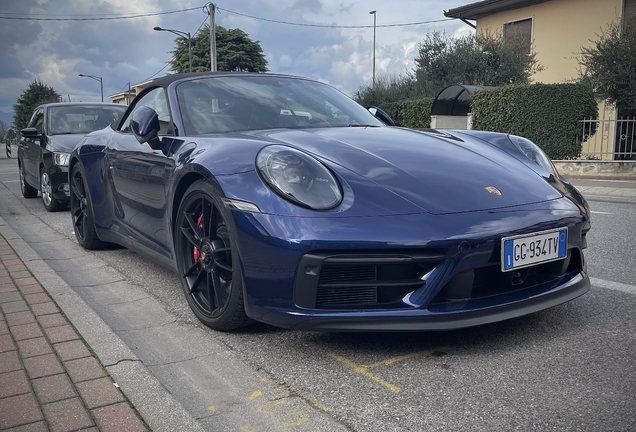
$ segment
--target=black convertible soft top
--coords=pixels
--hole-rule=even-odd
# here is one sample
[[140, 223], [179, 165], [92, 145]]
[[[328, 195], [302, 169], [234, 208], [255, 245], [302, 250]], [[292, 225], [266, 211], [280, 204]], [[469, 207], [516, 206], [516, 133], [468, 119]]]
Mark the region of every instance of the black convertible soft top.
[[243, 75], [244, 76], [272, 76], [300, 78], [295, 76], [288, 75], [253, 72], [215, 72], [208, 71], [204, 72], [200, 72], [184, 73], [172, 74], [154, 79], [147, 87], [161, 87], [165, 88], [174, 82], [182, 79], [189, 78], [211, 76]]

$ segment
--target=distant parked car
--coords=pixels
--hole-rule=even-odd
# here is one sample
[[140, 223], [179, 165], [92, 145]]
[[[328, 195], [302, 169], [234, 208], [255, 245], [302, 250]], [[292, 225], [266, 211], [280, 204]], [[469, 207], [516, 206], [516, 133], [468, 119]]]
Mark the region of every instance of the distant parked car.
[[54, 103], [37, 106], [26, 128], [22, 129], [18, 149], [18, 160], [21, 191], [24, 198], [35, 198], [40, 190], [43, 203], [46, 209], [51, 212], [66, 209], [69, 201], [68, 170], [68, 161], [71, 152], [82, 137], [88, 133], [106, 127], [119, 118], [126, 109], [125, 105], [97, 103]]

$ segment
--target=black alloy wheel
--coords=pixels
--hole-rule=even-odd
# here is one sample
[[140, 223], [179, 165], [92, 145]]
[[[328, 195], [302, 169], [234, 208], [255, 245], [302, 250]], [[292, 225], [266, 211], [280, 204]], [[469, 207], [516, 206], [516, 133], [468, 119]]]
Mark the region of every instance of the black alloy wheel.
[[70, 179], [71, 184], [70, 203], [70, 207], [74, 231], [79, 244], [84, 248], [90, 250], [98, 249], [102, 247], [103, 243], [99, 238], [95, 230], [92, 205], [88, 191], [88, 187], [85, 181], [85, 176], [80, 164], [75, 164], [72, 169]]
[[19, 161], [19, 180], [20, 184], [21, 192], [24, 198], [35, 198], [38, 194], [38, 190], [27, 183], [24, 174], [24, 170], [23, 166]]
[[206, 181], [197, 181], [187, 189], [180, 206], [175, 227], [175, 249], [180, 279], [189, 305], [199, 320], [207, 326], [217, 330], [229, 331], [246, 325], [251, 322], [245, 313], [243, 301], [243, 285], [231, 216], [224, 206], [215, 187]]

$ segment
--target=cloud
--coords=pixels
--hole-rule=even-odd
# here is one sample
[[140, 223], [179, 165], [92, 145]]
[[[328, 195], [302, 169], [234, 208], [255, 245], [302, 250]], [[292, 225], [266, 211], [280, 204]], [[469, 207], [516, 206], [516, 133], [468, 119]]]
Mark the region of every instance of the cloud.
[[[199, 0], [22, 0], [3, 2], [1, 16], [45, 16], [104, 17], [197, 8], [187, 12], [120, 20], [78, 21], [23, 21], [0, 19], [0, 111], [9, 112], [22, 90], [34, 79], [41, 80], [72, 100], [99, 101], [99, 84], [91, 79], [77, 77], [79, 73], [103, 77], [104, 95], [114, 94], [127, 87], [128, 82], [137, 83], [157, 74], [161, 76], [169, 71], [165, 66], [174, 48], [174, 35], [152, 30], [156, 26], [194, 33], [210, 19], [202, 7], [207, 3]], [[368, 11], [377, 10], [376, 46], [376, 74], [404, 74], [412, 69], [418, 43], [430, 29], [439, 29], [451, 34], [466, 32], [466, 25], [458, 21], [403, 27], [378, 27], [385, 24], [444, 19], [442, 10], [470, 3], [464, 0], [453, 0], [449, 2], [396, 0], [391, 2], [343, 0], [217, 0], [216, 22], [227, 28], [240, 28], [254, 40], [260, 41], [271, 71], [309, 77], [329, 83], [349, 94], [372, 80], [373, 18]], [[309, 27], [315, 25], [355, 25], [368, 27], [348, 29]], [[251, 15], [277, 21], [305, 24], [301, 26], [254, 19], [243, 15]]]

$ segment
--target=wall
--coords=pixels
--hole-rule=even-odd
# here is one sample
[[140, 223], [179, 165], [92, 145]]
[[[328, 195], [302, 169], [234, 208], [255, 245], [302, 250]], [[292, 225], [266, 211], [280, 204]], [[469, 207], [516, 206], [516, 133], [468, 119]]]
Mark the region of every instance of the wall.
[[468, 120], [467, 116], [458, 116], [436, 115], [431, 115], [431, 128], [461, 129], [463, 130], [468, 129]]
[[610, 23], [621, 16], [622, 6], [622, 0], [552, 0], [545, 2], [509, 11], [500, 12], [477, 20], [477, 30], [489, 28], [493, 32], [502, 32], [503, 23], [533, 17], [533, 50], [537, 55], [537, 60], [546, 69], [533, 75], [534, 82], [553, 83], [567, 82], [578, 77], [577, 69], [578, 65], [576, 58], [582, 46], [591, 46], [590, 40], [597, 39], [597, 34]]

